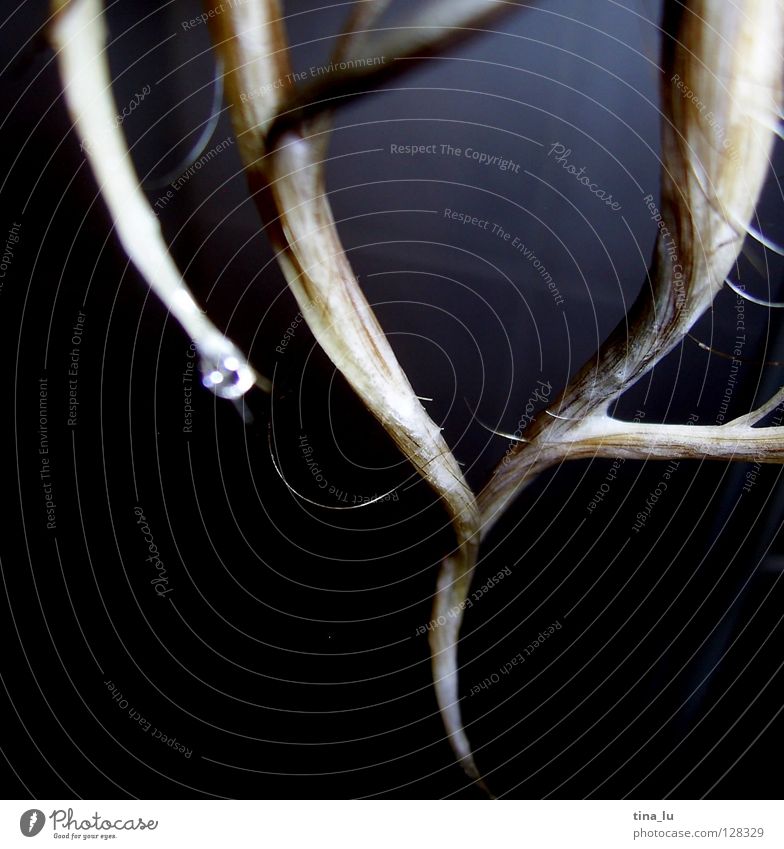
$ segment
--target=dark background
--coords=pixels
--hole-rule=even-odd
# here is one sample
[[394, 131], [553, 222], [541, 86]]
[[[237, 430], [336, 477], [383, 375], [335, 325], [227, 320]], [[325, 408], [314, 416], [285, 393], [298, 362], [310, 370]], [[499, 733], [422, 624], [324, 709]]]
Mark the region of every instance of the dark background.
[[[0, 245], [16, 222], [20, 236], [0, 292], [6, 374], [2, 584], [3, 778], [8, 797], [480, 797], [453, 761], [437, 712], [425, 635], [438, 561], [452, 543], [446, 517], [300, 325], [284, 356], [274, 350], [297, 313], [252, 206], [234, 144], [196, 171], [159, 216], [173, 255], [206, 311], [276, 383], [272, 400], [254, 391], [245, 400], [255, 420], [246, 426], [232, 405], [196, 387], [192, 433], [184, 433], [183, 380], [190, 342], [127, 263], [64, 109], [52, 52], [34, 40], [48, 14], [42, 4], [7, 5], [2, 30]], [[620, 319], [642, 285], [656, 230], [642, 198], [658, 186], [658, 2], [560, 2], [534, 4], [375, 92], [352, 99], [337, 112], [327, 171], [335, 216], [352, 263], [406, 371], [477, 489], [509, 446], [486, 428], [512, 431], [539, 379], [559, 390]], [[781, 749], [782, 613], [779, 468], [762, 468], [744, 493], [752, 465], [681, 462], [641, 533], [631, 528], [667, 463], [623, 463], [600, 506], [587, 510], [613, 463], [569, 463], [545, 475], [513, 505], [484, 547], [475, 587], [510, 566], [510, 573], [467, 612], [460, 652], [464, 718], [479, 764], [495, 794], [519, 797], [777, 797], [776, 764]], [[117, 109], [148, 84], [152, 90], [124, 124], [138, 172], [152, 185], [181, 161], [209, 118], [214, 68], [206, 27], [182, 28], [199, 5], [115, 2], [108, 11]], [[617, 415], [715, 424], [730, 376], [738, 300], [726, 290], [693, 332], [714, 354], [689, 339], [621, 402]], [[775, 312], [746, 303], [744, 359], [727, 419], [774, 392], [784, 356]], [[295, 64], [302, 72], [325, 62], [348, 6], [293, 1], [286, 6]], [[340, 506], [310, 479], [300, 443], [304, 435], [327, 481], [350, 499], [395, 490], [396, 499], [349, 512], [326, 509], [291, 494], [271, 460], [271, 444], [290, 487], [320, 505]], [[492, 220], [533, 248], [565, 298], [558, 306], [531, 264], [494, 235], [444, 218], [445, 207]], [[57, 529], [47, 529], [39, 470], [38, 380], [46, 377]], [[515, 160], [519, 174], [482, 165], [460, 156], [393, 156], [390, 144], [433, 144], [470, 148]], [[617, 213], [605, 207], [546, 154], [556, 141], [623, 205]], [[134, 508], [143, 510], [167, 568], [170, 594], [157, 598]], [[66, 424], [71, 338], [79, 309], [86, 314], [80, 352], [78, 425]], [[738, 273], [756, 295], [776, 297], [781, 274], [770, 255], [767, 276], [753, 275], [746, 259]], [[759, 210], [767, 234], [783, 239], [775, 179]], [[555, 621], [562, 627], [509, 675], [498, 671]], [[168, 747], [128, 715], [134, 711], [191, 751], [190, 757]], [[232, 134], [225, 111], [205, 151]], [[395, 3], [381, 25], [392, 25], [411, 3]], [[166, 191], [165, 183], [146, 190], [152, 204]], [[106, 681], [128, 702], [121, 708]]]

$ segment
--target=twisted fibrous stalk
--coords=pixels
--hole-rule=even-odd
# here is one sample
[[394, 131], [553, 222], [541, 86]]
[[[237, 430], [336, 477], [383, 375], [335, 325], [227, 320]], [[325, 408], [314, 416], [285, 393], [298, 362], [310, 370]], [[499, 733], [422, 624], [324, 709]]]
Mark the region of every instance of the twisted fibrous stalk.
[[[520, 489], [532, 479], [532, 473], [571, 456], [682, 458], [704, 457], [771, 462], [784, 461], [784, 428], [759, 429], [752, 427], [784, 401], [784, 388], [757, 410], [721, 426], [647, 425], [618, 421], [607, 413], [614, 402], [677, 346], [720, 291], [739, 254], [768, 170], [782, 98], [781, 73], [784, 44], [784, 8], [779, 0], [751, 0], [730, 4], [714, 0], [694, 0], [679, 9], [670, 5], [667, 21], [671, 37], [664, 50], [662, 73], [663, 128], [662, 132], [661, 223], [649, 278], [629, 312], [593, 358], [574, 377], [560, 396], [532, 422], [518, 445], [497, 469], [480, 497], [485, 535]], [[699, 95], [703, 109], [678, 89], [677, 80]], [[726, 142], [717, 140], [715, 125], [724, 128]]]
[[[369, 52], [356, 28], [371, 23], [385, 7], [385, 2], [368, 3], [357, 9], [336, 49], [336, 59], [353, 59], [350, 68], [381, 68], [370, 74], [340, 73], [314, 92], [298, 92], [294, 86], [280, 4], [274, 0], [233, 7], [212, 21], [213, 38], [226, 70], [226, 93], [232, 108], [232, 119], [252, 194], [289, 285], [318, 343], [411, 463], [446, 505], [457, 544], [449, 559], [458, 574], [468, 579], [477, 558], [479, 515], [475, 499], [437, 425], [429, 417], [410, 384], [362, 292], [341, 245], [326, 192], [324, 170], [325, 137], [328, 130], [327, 112], [338, 92], [342, 97], [359, 89], [371, 77], [387, 77], [404, 69], [400, 59], [422, 52], [454, 35], [438, 20], [423, 34], [421, 18], [408, 28], [414, 37], [384, 39]], [[448, 668], [441, 645], [433, 644], [435, 688], [451, 743], [469, 776], [480, 780], [462, 725], [451, 721], [458, 670]], [[502, 4], [460, 1], [455, 9], [466, 26], [480, 23], [503, 10]], [[382, 65], [361, 61], [380, 56]]]
[[[781, 70], [784, 53], [784, 5], [778, 0], [745, 0], [731, 4], [720, 0], [695, 0], [666, 6], [661, 84], [662, 118], [661, 223], [648, 279], [628, 314], [587, 364], [577, 373], [557, 399], [534, 419], [510, 454], [499, 465], [479, 497], [483, 539], [517, 495], [544, 470], [567, 459], [595, 458], [662, 459], [708, 458], [784, 463], [784, 427], [755, 428], [756, 424], [784, 402], [784, 387], [756, 410], [720, 426], [646, 424], [616, 420], [608, 412], [616, 400], [669, 354], [710, 306], [738, 258], [768, 171], [782, 102]], [[457, 631], [465, 588], [461, 587], [451, 630]], [[683, 89], [698, 93], [704, 107], [682, 94]], [[454, 570], [447, 560], [441, 572], [447, 576]], [[724, 129], [724, 141], [717, 138], [716, 125]]]
[[252, 194], [292, 292], [317, 341], [370, 410], [445, 503], [453, 521], [460, 550], [472, 544], [478, 530], [478, 512], [472, 494], [437, 425], [429, 418], [398, 362], [353, 273], [339, 239], [326, 194], [323, 161], [314, 156], [316, 147], [304, 128], [290, 127], [270, 139], [270, 128], [279, 108], [286, 102], [293, 77], [282, 27], [282, 13], [276, 2], [239, 5], [213, 21], [213, 34], [226, 68], [225, 86], [238, 142]]
[[[517, 495], [545, 469], [568, 458], [617, 457], [637, 459], [705, 457], [783, 463], [784, 429], [754, 426], [784, 401], [784, 388], [761, 407], [722, 426], [651, 425], [623, 422], [609, 416], [610, 405], [677, 346], [712, 302], [739, 253], [766, 174], [781, 103], [780, 67], [784, 37], [784, 10], [778, 0], [696, 0], [667, 6], [662, 76], [662, 159], [660, 232], [648, 280], [627, 316], [549, 408], [536, 417], [475, 501], [439, 431], [422, 408], [357, 283], [341, 245], [327, 199], [323, 171], [330, 110], [413, 65], [403, 59], [432, 55], [514, 5], [486, 0], [455, 0], [425, 4], [408, 23], [372, 40], [365, 34], [387, 5], [386, 0], [358, 2], [334, 53], [335, 60], [359, 59], [300, 91], [293, 86], [281, 8], [276, 0], [249, 0], [212, 19], [215, 47], [222, 57], [235, 132], [253, 196], [290, 286], [318, 342], [406, 456], [445, 503], [455, 532], [456, 548], [441, 564], [434, 601], [434, 627], [430, 640], [437, 700], [452, 747], [469, 776], [479, 779], [459, 710], [457, 649], [462, 614], [478, 552], [478, 544]], [[87, 149], [124, 246], [149, 283], [202, 346], [229, 344], [193, 306], [141, 196], [119, 131], [101, 140], [114, 111], [100, 32], [101, 0], [55, 0], [55, 34], [69, 106]], [[701, 108], [681, 94], [674, 80], [700, 95]], [[132, 197], [131, 211], [119, 202], [124, 191]], [[90, 68], [100, 70], [98, 81], [88, 82]], [[715, 135], [716, 125], [723, 127], [723, 145]], [[73, 45], [90, 48], [82, 56]], [[240, 353], [231, 348], [232, 365]]]
[[117, 119], [118, 111], [113, 95], [105, 42], [106, 34], [101, 0], [53, 0], [49, 38], [57, 54], [66, 102], [82, 147], [89, 159], [101, 193], [110, 211], [120, 240], [129, 257], [150, 287], [167, 307], [193, 341], [200, 355], [200, 364], [205, 385], [223, 397], [237, 400], [253, 385], [269, 392], [271, 385], [268, 380], [254, 371], [236, 345], [217, 329], [201, 310], [180, 273], [166, 245], [156, 216], [144, 195], [135, 172], [120, 123]]

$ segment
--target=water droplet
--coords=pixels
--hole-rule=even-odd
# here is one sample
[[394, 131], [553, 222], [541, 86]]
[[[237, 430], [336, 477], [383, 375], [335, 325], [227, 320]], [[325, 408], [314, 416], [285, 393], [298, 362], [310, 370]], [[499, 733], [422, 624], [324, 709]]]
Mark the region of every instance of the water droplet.
[[234, 353], [229, 353], [215, 360], [210, 358], [203, 358], [201, 364], [203, 385], [220, 397], [228, 399], [236, 399], [241, 397], [257, 382], [255, 373], [248, 363]]

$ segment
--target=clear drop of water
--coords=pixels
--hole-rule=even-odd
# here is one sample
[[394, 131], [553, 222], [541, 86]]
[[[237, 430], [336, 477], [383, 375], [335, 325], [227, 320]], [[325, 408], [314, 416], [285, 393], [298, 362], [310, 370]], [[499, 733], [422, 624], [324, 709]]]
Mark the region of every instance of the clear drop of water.
[[243, 396], [256, 382], [256, 375], [252, 368], [241, 358], [232, 353], [216, 358], [201, 358], [202, 384], [221, 398], [232, 399], [237, 399]]

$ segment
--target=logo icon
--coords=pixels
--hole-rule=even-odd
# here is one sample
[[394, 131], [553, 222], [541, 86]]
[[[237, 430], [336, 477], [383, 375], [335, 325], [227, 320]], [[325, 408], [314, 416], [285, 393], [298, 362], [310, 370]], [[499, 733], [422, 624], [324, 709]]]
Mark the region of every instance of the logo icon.
[[20, 818], [20, 829], [23, 835], [30, 837], [38, 835], [45, 825], [45, 816], [41, 810], [37, 809], [30, 809], [22, 814]]

